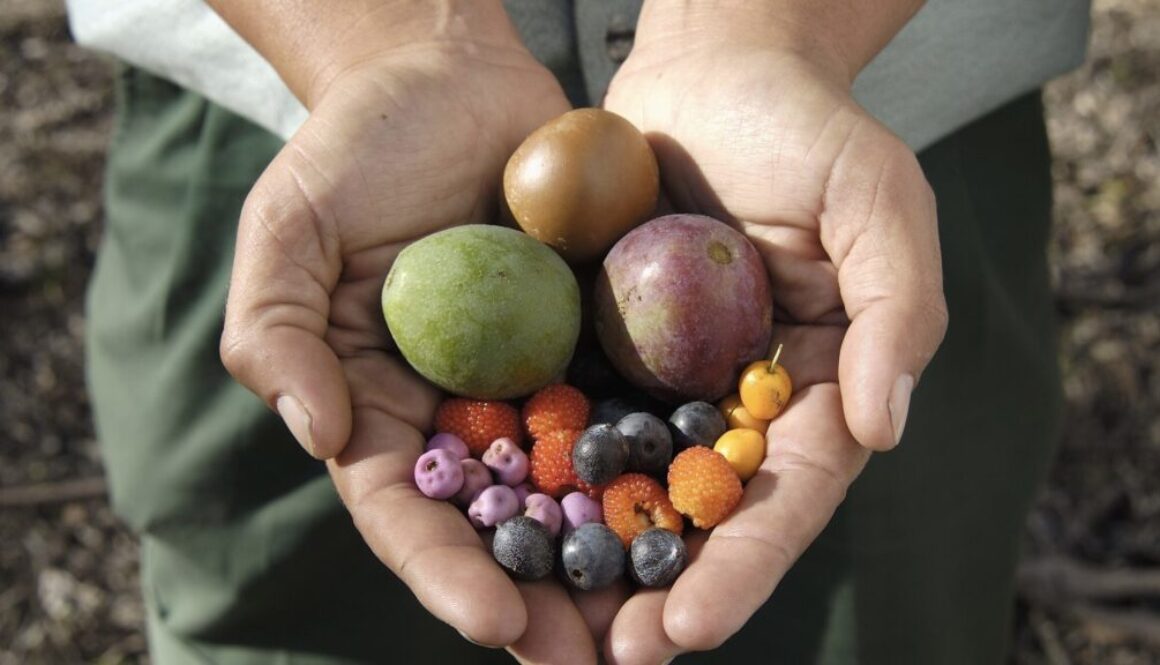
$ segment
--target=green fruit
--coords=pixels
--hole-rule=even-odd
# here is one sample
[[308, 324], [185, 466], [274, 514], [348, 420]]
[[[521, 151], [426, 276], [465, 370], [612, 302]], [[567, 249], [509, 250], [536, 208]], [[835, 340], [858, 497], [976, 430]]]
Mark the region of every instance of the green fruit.
[[570, 269], [554, 251], [526, 234], [508, 228], [485, 225], [465, 225], [438, 232], [413, 243], [399, 254], [383, 286], [382, 303], [386, 322], [402, 355], [425, 379], [454, 394], [479, 399], [504, 399], [527, 395], [556, 379], [566, 368], [575, 347], [580, 327], [580, 298], [578, 284]]

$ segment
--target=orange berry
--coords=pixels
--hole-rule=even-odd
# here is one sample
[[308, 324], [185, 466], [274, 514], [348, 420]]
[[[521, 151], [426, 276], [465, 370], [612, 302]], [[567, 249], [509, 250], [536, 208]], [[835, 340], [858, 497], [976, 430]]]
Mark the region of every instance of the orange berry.
[[508, 437], [520, 445], [524, 438], [517, 409], [506, 402], [457, 398], [445, 399], [437, 409], [435, 415], [435, 431], [454, 434], [464, 441], [475, 458], [479, 458], [497, 438]]
[[724, 520], [741, 501], [743, 490], [740, 478], [726, 458], [712, 449], [702, 446], [694, 446], [680, 453], [670, 465], [668, 474], [669, 496], [674, 508], [682, 514], [688, 516], [698, 528], [710, 528]]
[[618, 535], [626, 548], [630, 546], [635, 537], [649, 528], [656, 526], [680, 535], [683, 531], [683, 518], [674, 508], [663, 487], [652, 477], [638, 473], [627, 473], [620, 476], [607, 485], [604, 491], [602, 506], [605, 524]]
[[766, 449], [766, 443], [765, 436], [760, 432], [750, 429], [739, 428], [727, 430], [718, 440], [712, 449], [721, 454], [730, 463], [742, 482], [747, 481], [755, 475], [765, 457]]
[[581, 391], [569, 385], [560, 383], [547, 386], [539, 390], [525, 403], [522, 413], [523, 422], [528, 432], [535, 440], [557, 430], [568, 429], [586, 429], [590, 407], [589, 401]]
[[763, 433], [768, 429], [769, 421], [756, 418], [744, 407], [738, 394], [732, 394], [722, 399], [718, 404], [719, 409], [725, 417], [727, 423], [730, 428], [743, 428], [757, 431]]

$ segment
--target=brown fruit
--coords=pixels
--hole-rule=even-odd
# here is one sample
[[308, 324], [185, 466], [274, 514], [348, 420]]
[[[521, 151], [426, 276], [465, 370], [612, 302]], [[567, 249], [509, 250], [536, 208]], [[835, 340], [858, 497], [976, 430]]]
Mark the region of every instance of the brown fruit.
[[515, 220], [525, 232], [555, 249], [570, 263], [580, 263], [600, 257], [623, 235], [646, 219], [654, 209], [659, 189], [659, 174], [656, 159], [644, 136], [630, 122], [615, 114], [594, 107], [569, 111], [547, 123], [528, 136], [507, 162], [503, 182], [505, 200]]

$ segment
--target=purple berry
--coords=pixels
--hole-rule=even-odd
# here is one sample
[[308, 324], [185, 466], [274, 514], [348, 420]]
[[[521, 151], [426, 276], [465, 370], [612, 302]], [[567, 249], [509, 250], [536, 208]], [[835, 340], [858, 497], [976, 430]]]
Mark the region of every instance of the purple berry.
[[572, 464], [577, 477], [590, 485], [601, 485], [613, 481], [624, 469], [629, 457], [629, 443], [617, 428], [609, 424], [598, 424], [587, 428], [575, 442], [572, 453]]
[[494, 440], [482, 456], [482, 460], [485, 465], [492, 470], [499, 482], [510, 487], [517, 485], [524, 481], [527, 476], [529, 468], [529, 461], [526, 453], [510, 438], [505, 437]]
[[492, 544], [492, 552], [496, 561], [515, 578], [526, 580], [536, 580], [547, 576], [553, 568], [555, 556], [553, 540], [548, 531], [539, 521], [527, 516], [520, 515], [498, 524]]
[[641, 585], [651, 587], [664, 587], [672, 583], [684, 568], [687, 560], [687, 550], [683, 539], [678, 535], [664, 529], [652, 527], [639, 534], [631, 543], [629, 567], [631, 576]]
[[437, 433], [427, 442], [426, 449], [428, 451], [436, 449], [444, 449], [455, 454], [460, 460], [470, 458], [470, 452], [465, 442], [456, 435], [449, 433]]
[[531, 517], [544, 524], [552, 537], [557, 536], [561, 529], [563, 516], [561, 507], [552, 497], [541, 493], [535, 493], [528, 496], [524, 503], [525, 508], [524, 515]]
[[443, 449], [437, 449], [426, 452], [419, 457], [414, 468], [414, 481], [422, 493], [431, 498], [438, 499], [447, 499], [455, 495], [461, 488], [464, 482], [464, 476], [459, 459], [453, 453]]
[[616, 423], [616, 428], [627, 439], [629, 447], [629, 456], [626, 468], [630, 471], [635, 471], [661, 478], [665, 477], [673, 456], [673, 440], [669, 429], [661, 419], [651, 413], [643, 412], [635, 412], [627, 415]]
[[625, 549], [619, 537], [608, 527], [602, 524], [590, 522], [581, 526], [564, 537], [561, 549], [561, 558], [564, 574], [573, 585], [582, 590], [590, 590], [605, 587], [623, 576], [625, 568]]
[[533, 494], [538, 492], [530, 482], [523, 482], [513, 487], [521, 506], [526, 506], [526, 499]]
[[490, 471], [481, 461], [471, 458], [460, 460], [460, 463], [464, 477], [463, 486], [453, 498], [454, 503], [463, 508], [467, 508], [483, 490], [493, 485], [493, 479]]
[[683, 450], [694, 445], [713, 447], [718, 438], [727, 430], [727, 424], [723, 415], [715, 406], [703, 401], [695, 401], [681, 405], [669, 416], [669, 424], [674, 444], [677, 450]]
[[580, 492], [572, 492], [563, 497], [560, 503], [563, 515], [563, 530], [565, 534], [586, 523], [595, 522], [602, 523], [603, 516], [601, 504]]
[[471, 504], [468, 510], [468, 516], [472, 524], [478, 528], [484, 528], [493, 526], [516, 515], [521, 511], [515, 492], [510, 487], [503, 485], [494, 485], [483, 490]]

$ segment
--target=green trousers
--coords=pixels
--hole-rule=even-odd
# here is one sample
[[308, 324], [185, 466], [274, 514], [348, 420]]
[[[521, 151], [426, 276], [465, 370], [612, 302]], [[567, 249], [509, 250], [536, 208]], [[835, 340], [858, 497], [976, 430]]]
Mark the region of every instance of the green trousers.
[[[107, 227], [89, 297], [89, 380], [116, 510], [140, 536], [150, 646], [156, 663], [414, 663], [511, 662], [505, 653], [474, 647], [431, 617], [361, 542], [320, 464], [308, 458], [260, 401], [229, 379], [217, 356], [236, 226], [244, 195], [281, 143], [238, 117], [158, 78], [126, 69], [119, 84], [120, 115], [107, 172]], [[1049, 158], [1038, 95], [1028, 95], [965, 128], [921, 153], [921, 162], [937, 196], [950, 325], [946, 341], [918, 386], [901, 448], [873, 459], [831, 524], [751, 622], [716, 653], [691, 656], [681, 662], [975, 664], [1004, 662], [1009, 640], [1015, 564], [1023, 519], [1050, 462], [1060, 405], [1045, 247], [1050, 215]]]

